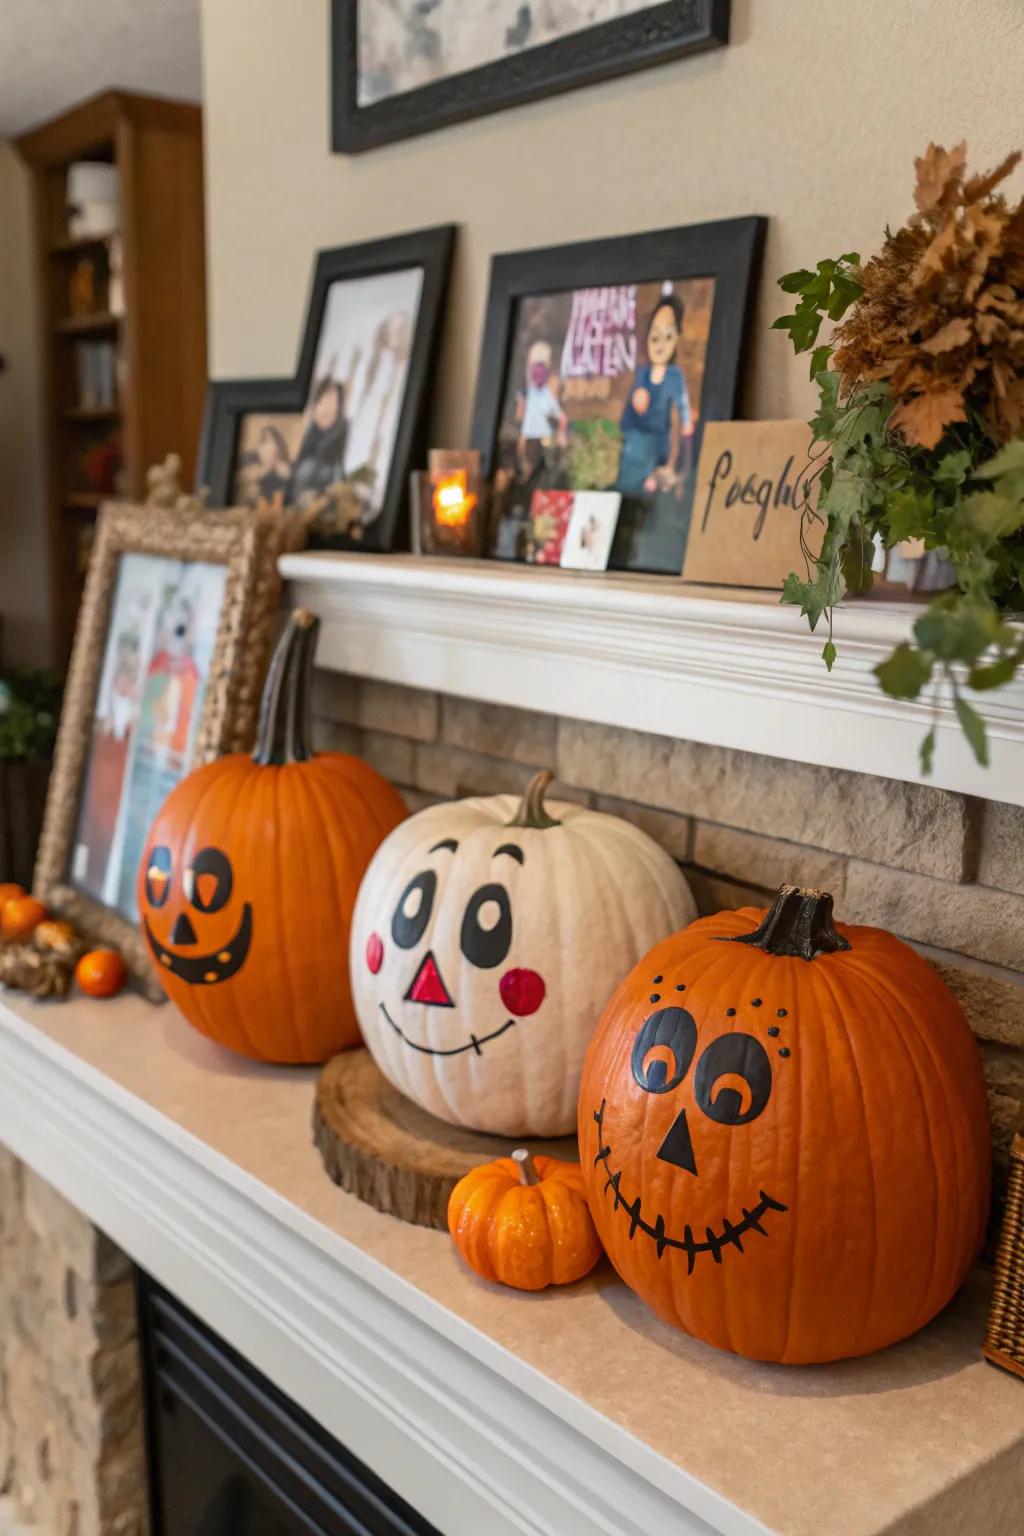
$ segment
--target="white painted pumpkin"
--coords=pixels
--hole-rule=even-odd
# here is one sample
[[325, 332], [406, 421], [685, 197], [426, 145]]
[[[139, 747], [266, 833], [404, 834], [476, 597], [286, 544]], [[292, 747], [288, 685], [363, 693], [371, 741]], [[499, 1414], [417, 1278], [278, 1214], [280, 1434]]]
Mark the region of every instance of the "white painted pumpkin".
[[357, 1014], [364, 1039], [384, 1075], [404, 1094], [448, 1122], [496, 1134], [551, 1136], [573, 1131], [581, 1066], [594, 1027], [614, 988], [651, 946], [694, 919], [695, 904], [678, 866], [647, 835], [623, 820], [568, 803], [542, 804], [551, 773], [538, 774], [521, 803], [507, 795], [435, 805], [404, 821], [380, 846], [364, 877], [354, 912], [351, 941], [351, 973]]

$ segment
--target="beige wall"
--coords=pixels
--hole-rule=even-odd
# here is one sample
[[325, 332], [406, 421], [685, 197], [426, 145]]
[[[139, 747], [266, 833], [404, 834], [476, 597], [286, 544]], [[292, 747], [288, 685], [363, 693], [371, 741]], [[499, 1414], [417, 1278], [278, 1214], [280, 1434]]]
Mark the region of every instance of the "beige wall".
[[850, 248], [871, 249], [886, 221], [899, 221], [910, 211], [912, 160], [931, 138], [949, 142], [967, 135], [973, 163], [987, 166], [1023, 139], [1024, 9], [1020, 0], [733, 0], [733, 44], [725, 49], [350, 158], [329, 154], [327, 0], [203, 0], [212, 374], [216, 376], [288, 374], [294, 365], [314, 250], [450, 219], [463, 225], [436, 403], [435, 441], [458, 446], [468, 430], [490, 253], [755, 212], [771, 217], [755, 343], [743, 402], [745, 413], [772, 417], [805, 413], [810, 397], [805, 364], [787, 356], [785, 338], [764, 329], [780, 310], [774, 275]]
[[42, 469], [40, 361], [35, 309], [34, 258], [28, 173], [10, 144], [0, 141], [0, 351], [7, 363], [0, 377], [0, 613], [3, 617], [0, 658], [5, 664], [37, 666], [50, 662], [50, 603]]

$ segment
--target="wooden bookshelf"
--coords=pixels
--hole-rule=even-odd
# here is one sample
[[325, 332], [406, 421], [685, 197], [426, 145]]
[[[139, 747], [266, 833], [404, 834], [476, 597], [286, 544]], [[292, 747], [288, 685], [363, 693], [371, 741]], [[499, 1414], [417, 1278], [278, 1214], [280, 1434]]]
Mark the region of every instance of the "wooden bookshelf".
[[[56, 654], [64, 660], [69, 655], [82, 589], [82, 557], [99, 505], [114, 497], [142, 499], [147, 469], [174, 450], [186, 465], [194, 464], [206, 384], [206, 320], [201, 111], [195, 105], [109, 90], [18, 139], [17, 147], [33, 174], [44, 362], [48, 529]], [[116, 234], [71, 235], [67, 222], [66, 193], [68, 167], [77, 160], [103, 160], [117, 167], [122, 225]], [[111, 301], [111, 277], [119, 250], [122, 300], [117, 313]]]
[[99, 311], [93, 314], [62, 317], [55, 322], [54, 329], [58, 334], [79, 335], [86, 335], [102, 333], [117, 329], [121, 318], [108, 312]]
[[68, 408], [64, 413], [64, 419], [68, 421], [74, 421], [87, 423], [119, 420], [121, 414], [118, 407], [94, 407], [77, 406]]
[[81, 511], [96, 511], [104, 501], [112, 499], [110, 493], [90, 492], [79, 492], [68, 492], [62, 499], [62, 506], [68, 510]]

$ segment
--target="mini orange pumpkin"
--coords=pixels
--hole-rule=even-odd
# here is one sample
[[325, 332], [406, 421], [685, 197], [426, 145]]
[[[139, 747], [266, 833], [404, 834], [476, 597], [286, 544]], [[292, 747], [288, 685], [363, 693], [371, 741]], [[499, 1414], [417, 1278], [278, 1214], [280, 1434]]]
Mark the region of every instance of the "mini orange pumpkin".
[[29, 894], [24, 887], [14, 882], [0, 882], [0, 913], [7, 901], [24, 897]]
[[28, 938], [39, 924], [47, 917], [47, 909], [42, 902], [30, 896], [13, 896], [5, 902], [0, 913], [0, 931], [6, 940], [20, 940]]
[[124, 985], [125, 969], [123, 960], [117, 952], [109, 949], [98, 949], [87, 952], [79, 959], [75, 971], [75, 978], [80, 988], [89, 996], [100, 998], [116, 995]]
[[581, 1279], [596, 1265], [602, 1251], [588, 1207], [579, 1165], [519, 1150], [508, 1157], [477, 1167], [460, 1180], [451, 1194], [448, 1209], [448, 1228], [464, 1261], [482, 1278], [532, 1292]]
[[931, 966], [894, 936], [874, 928], [833, 926], [831, 896], [784, 886], [769, 913], [748, 908], [703, 919], [655, 947], [621, 984], [600, 1020], [584, 1066], [579, 1107], [579, 1140], [585, 1182], [599, 1235], [620, 1276], [666, 1321], [720, 1348], [769, 1362], [817, 1362], [869, 1353], [910, 1334], [928, 1322], [954, 1295], [981, 1244], [988, 1206], [991, 1158], [989, 1117], [977, 1046], [959, 1005]]
[[246, 1056], [274, 1062], [315, 1063], [359, 1041], [347, 962], [352, 910], [360, 880], [379, 843], [406, 815], [398, 792], [367, 764], [344, 754], [314, 754], [310, 746], [309, 691], [318, 620], [307, 611], [293, 613], [276, 649], [265, 686], [256, 744], [252, 755], [232, 754], [200, 768], [175, 787], [154, 820], [139, 875], [138, 897], [143, 929], [161, 985], [187, 1018], [200, 1032]]

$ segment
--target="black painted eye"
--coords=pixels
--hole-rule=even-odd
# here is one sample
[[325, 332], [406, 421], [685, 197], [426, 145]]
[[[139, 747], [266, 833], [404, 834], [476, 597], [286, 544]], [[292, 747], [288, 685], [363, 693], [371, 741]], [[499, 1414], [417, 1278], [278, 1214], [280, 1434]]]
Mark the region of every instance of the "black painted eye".
[[406, 949], [413, 947], [422, 937], [429, 922], [437, 887], [437, 877], [435, 871], [427, 870], [414, 877], [405, 888], [397, 904], [392, 921], [391, 930], [394, 941], [399, 947]]
[[[769, 1100], [772, 1083], [771, 1063], [765, 1049], [757, 1039], [744, 1033], [733, 1033], [718, 1038], [709, 1045], [701, 1057], [695, 1074], [694, 1089], [696, 1101], [703, 1113], [718, 1123], [729, 1125], [743, 1125], [755, 1119], [765, 1108]], [[744, 1094], [742, 1086], [731, 1083], [715, 1088], [725, 1076], [740, 1079], [748, 1092]]]
[[469, 900], [462, 922], [460, 941], [462, 953], [475, 967], [489, 969], [501, 964], [508, 952], [512, 941], [512, 918], [508, 893], [501, 884], [491, 883], [479, 888]]
[[163, 907], [169, 893], [172, 862], [170, 850], [167, 846], [159, 845], [151, 850], [147, 864], [145, 881], [147, 900], [153, 908]]
[[[647, 1092], [664, 1093], [676, 1088], [683, 1080], [691, 1064], [697, 1043], [697, 1026], [691, 1014], [682, 1008], [668, 1007], [657, 1011], [648, 1018], [636, 1037], [631, 1060], [633, 1077], [639, 1086]], [[666, 1053], [671, 1057], [671, 1076]], [[660, 1054], [652, 1054], [660, 1047]]]
[[230, 861], [220, 849], [209, 847], [201, 850], [196, 854], [183, 880], [186, 897], [197, 910], [204, 913], [214, 913], [222, 909], [230, 899], [233, 883], [233, 876]]

